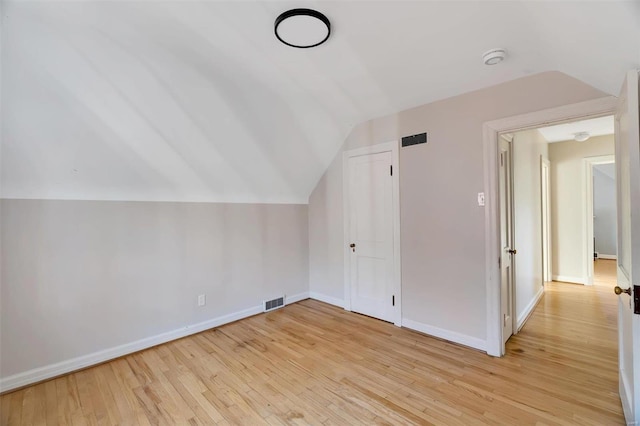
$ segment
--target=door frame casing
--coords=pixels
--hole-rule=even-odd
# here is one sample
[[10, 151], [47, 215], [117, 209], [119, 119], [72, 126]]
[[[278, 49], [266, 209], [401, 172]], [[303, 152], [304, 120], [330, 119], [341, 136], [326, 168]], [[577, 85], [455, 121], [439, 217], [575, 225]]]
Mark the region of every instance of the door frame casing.
[[594, 274], [593, 255], [595, 251], [593, 237], [594, 239], [593, 210], [594, 195], [593, 192], [593, 167], [594, 165], [615, 163], [615, 154], [610, 155], [587, 157], [583, 158], [583, 174], [584, 178], [583, 191], [583, 211], [585, 247], [584, 259], [585, 263], [584, 269], [585, 285], [593, 285], [594, 279]]
[[401, 260], [400, 229], [399, 165], [399, 143], [397, 140], [356, 149], [343, 151], [343, 212], [344, 234], [343, 238], [344, 272], [344, 309], [351, 312], [351, 258], [349, 246], [350, 242], [350, 217], [349, 158], [386, 152], [391, 152], [393, 172], [391, 176], [392, 180], [393, 254], [393, 291], [395, 298], [393, 323], [398, 327], [402, 327]]
[[[551, 168], [549, 158], [541, 155], [540, 160], [541, 186], [541, 213], [542, 221], [541, 225], [542, 229], [542, 249], [543, 269], [542, 273], [543, 277], [543, 284], [552, 280], [552, 248], [551, 215], [551, 182], [550, 184]], [[545, 178], [545, 168], [546, 170], [546, 181]]]
[[[506, 203], [506, 207], [510, 210], [511, 219], [510, 228], [511, 241], [509, 245], [513, 250], [515, 243], [515, 233], [516, 235], [515, 218], [514, 191], [514, 147], [515, 139], [513, 133], [502, 133], [497, 136], [506, 140], [509, 145], [509, 170], [508, 174], [509, 184], [509, 203]], [[517, 295], [516, 275], [517, 265], [517, 258], [512, 255], [511, 268], [511, 279], [510, 288], [511, 300], [509, 301], [511, 305], [511, 317], [512, 331], [511, 336], [518, 334], [517, 311], [516, 307]], [[498, 140], [498, 156], [500, 156], [500, 144]], [[503, 247], [500, 243], [500, 253], [503, 253]], [[503, 340], [505, 335], [501, 334]], [[502, 330], [504, 332], [504, 324]], [[502, 207], [499, 204], [499, 209]], [[499, 195], [499, 186], [498, 193]]]
[[485, 210], [485, 275], [487, 320], [486, 347], [487, 354], [499, 357], [504, 354], [505, 346], [502, 339], [501, 296], [501, 281], [499, 265], [500, 247], [499, 198], [498, 178], [499, 170], [498, 164], [499, 150], [498, 138], [500, 133], [514, 132], [542, 127], [590, 118], [600, 117], [614, 114], [617, 106], [617, 98], [613, 96], [608, 96], [592, 100], [486, 122], [483, 127], [484, 186], [486, 203]]

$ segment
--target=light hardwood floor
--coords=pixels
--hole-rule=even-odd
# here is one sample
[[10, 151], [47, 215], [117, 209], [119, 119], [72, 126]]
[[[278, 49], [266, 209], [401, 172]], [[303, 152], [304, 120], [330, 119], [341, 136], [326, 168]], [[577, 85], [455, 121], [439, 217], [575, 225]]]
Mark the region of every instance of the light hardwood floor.
[[617, 261], [608, 259], [599, 259], [594, 261], [594, 285], [610, 286], [612, 290], [615, 286], [617, 281]]
[[456, 425], [491, 424], [551, 424], [607, 425], [624, 424], [617, 392], [616, 297], [610, 288], [549, 283], [545, 295], [521, 333], [508, 341], [506, 358], [498, 359], [471, 349], [449, 343], [312, 300], [303, 301], [268, 314], [260, 315], [163, 345], [89, 369], [0, 396], [1, 424], [249, 424], [433, 424]]

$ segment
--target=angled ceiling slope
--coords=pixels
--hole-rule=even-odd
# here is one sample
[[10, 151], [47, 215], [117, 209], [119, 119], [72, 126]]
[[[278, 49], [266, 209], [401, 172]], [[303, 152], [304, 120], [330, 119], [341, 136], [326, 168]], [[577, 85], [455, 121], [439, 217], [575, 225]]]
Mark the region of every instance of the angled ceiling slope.
[[[558, 70], [614, 95], [626, 70], [639, 65], [640, 13], [637, 2], [445, 2], [356, 1], [168, 2], [31, 2], [11, 1], [2, 3], [2, 197], [13, 198], [100, 199], [304, 203], [353, 125], [371, 118], [544, 71]], [[331, 18], [333, 31], [328, 43], [313, 49], [294, 49], [281, 44], [273, 35], [273, 21], [283, 10], [300, 6], [317, 8]], [[480, 55], [492, 47], [507, 47], [509, 58], [496, 67], [483, 66]]]

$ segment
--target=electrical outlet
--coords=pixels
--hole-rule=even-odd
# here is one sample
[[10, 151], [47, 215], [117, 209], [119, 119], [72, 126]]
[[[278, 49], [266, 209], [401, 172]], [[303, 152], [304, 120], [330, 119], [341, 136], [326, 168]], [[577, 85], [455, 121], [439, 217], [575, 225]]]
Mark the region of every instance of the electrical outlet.
[[206, 298], [205, 294], [202, 294], [198, 296], [198, 300], [197, 300], [199, 308], [205, 305], [206, 303]]

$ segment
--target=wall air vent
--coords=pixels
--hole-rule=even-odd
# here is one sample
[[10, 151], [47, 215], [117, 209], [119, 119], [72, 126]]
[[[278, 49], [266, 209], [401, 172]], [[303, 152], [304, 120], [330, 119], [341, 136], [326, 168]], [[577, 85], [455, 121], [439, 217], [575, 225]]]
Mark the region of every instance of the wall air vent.
[[268, 312], [282, 307], [285, 305], [285, 296], [283, 296], [271, 300], [265, 301], [264, 302], [264, 312]]
[[402, 137], [402, 147], [405, 147], [420, 144], [427, 143], [427, 134], [426, 132], [424, 133], [418, 134], [410, 136]]

